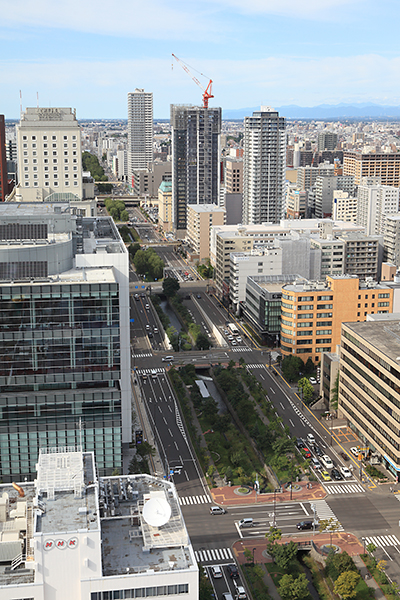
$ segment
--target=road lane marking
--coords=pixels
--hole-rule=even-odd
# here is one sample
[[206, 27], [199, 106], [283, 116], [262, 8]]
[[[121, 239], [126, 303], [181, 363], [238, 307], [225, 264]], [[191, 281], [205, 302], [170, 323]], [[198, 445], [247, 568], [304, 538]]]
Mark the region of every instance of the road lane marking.
[[309, 516], [309, 514], [304, 505], [302, 504], [304, 503], [300, 503], [300, 505], [304, 511], [307, 516]]
[[174, 441], [174, 444], [177, 450], [179, 451], [179, 448], [176, 441]]
[[294, 428], [295, 427], [294, 424], [290, 418], [289, 421], [292, 427]]
[[172, 438], [173, 436], [173, 434], [171, 430], [169, 428], [168, 430], [170, 434]]
[[280, 404], [283, 410], [285, 410], [285, 408], [283, 404], [282, 403], [281, 401]]

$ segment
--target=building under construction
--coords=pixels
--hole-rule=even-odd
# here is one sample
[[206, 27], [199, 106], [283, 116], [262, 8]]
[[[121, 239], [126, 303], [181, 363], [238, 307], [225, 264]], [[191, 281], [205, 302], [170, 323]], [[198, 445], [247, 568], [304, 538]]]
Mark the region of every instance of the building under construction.
[[170, 121], [172, 133], [172, 175], [173, 225], [178, 234], [187, 227], [186, 210], [187, 204], [218, 204], [219, 194], [219, 168], [221, 121], [221, 108], [211, 108], [183, 105], [171, 105], [171, 116]]

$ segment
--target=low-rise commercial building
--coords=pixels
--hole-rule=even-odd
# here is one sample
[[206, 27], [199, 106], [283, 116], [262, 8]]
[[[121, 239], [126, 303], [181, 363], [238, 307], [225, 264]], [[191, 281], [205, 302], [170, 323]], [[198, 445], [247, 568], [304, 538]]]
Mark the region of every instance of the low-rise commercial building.
[[369, 313], [377, 314], [393, 312], [393, 290], [384, 284], [378, 284], [373, 281], [364, 282], [353, 276], [328, 276], [325, 282], [312, 282], [289, 284], [282, 287], [282, 304], [281, 347], [283, 355], [297, 354], [306, 362], [310, 358], [316, 363], [320, 361], [322, 352], [332, 352], [340, 342], [341, 334], [341, 326], [342, 322], [365, 321]]
[[2, 568], [0, 574], [0, 595], [3, 600], [22, 598], [33, 600], [102, 600], [152, 597], [197, 599], [199, 591], [197, 564], [180, 508], [178, 495], [173, 483], [146, 474], [99, 478], [93, 453], [76, 448], [61, 448], [53, 447], [40, 450], [35, 482], [0, 486], [0, 519], [2, 530], [0, 545]]
[[219, 226], [223, 226], [225, 222], [225, 210], [214, 204], [195, 204], [187, 206], [187, 239], [193, 250], [192, 257], [200, 261], [208, 260], [210, 256], [210, 232], [212, 227]]

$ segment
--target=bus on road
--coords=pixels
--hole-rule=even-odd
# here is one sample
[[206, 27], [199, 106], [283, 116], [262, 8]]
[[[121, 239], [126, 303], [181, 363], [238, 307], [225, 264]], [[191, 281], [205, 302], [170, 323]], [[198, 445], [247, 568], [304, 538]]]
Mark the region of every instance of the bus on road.
[[238, 336], [240, 332], [236, 325], [233, 323], [228, 323], [227, 327], [234, 336]]

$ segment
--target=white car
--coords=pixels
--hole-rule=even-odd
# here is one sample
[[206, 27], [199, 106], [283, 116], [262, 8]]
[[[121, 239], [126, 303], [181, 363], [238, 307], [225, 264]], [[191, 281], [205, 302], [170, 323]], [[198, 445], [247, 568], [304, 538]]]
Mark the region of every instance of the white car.
[[360, 453], [357, 447], [351, 447], [350, 450], [351, 453], [358, 459]]
[[340, 466], [340, 471], [344, 478], [351, 478], [352, 476], [352, 474], [350, 470], [345, 466], [341, 467]]
[[237, 338], [236, 336], [236, 341], [239, 343], [243, 342], [242, 341], [242, 339], [239, 335]]
[[328, 455], [324, 455], [321, 457], [321, 461], [324, 466], [326, 469], [330, 469], [333, 468], [333, 464], [331, 459]]
[[313, 377], [310, 377], [309, 380], [310, 383], [314, 385], [317, 384], [317, 380]]

